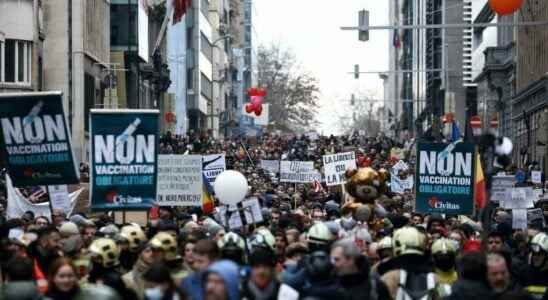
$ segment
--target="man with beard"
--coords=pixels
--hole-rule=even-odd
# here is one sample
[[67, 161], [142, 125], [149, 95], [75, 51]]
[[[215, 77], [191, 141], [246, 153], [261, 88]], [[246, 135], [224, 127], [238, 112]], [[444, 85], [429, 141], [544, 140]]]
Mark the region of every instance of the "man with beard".
[[38, 231], [38, 236], [37, 240], [31, 243], [28, 248], [28, 253], [31, 258], [37, 263], [39, 268], [44, 274], [48, 273], [50, 264], [56, 259], [62, 256], [61, 246], [60, 242], [61, 240], [61, 236], [56, 228], [52, 226], [49, 226]]
[[512, 281], [506, 260], [503, 256], [495, 253], [491, 253], [487, 255], [487, 278], [490, 286], [496, 294], [498, 296], [500, 296], [506, 292], [511, 291], [517, 291], [516, 283]]

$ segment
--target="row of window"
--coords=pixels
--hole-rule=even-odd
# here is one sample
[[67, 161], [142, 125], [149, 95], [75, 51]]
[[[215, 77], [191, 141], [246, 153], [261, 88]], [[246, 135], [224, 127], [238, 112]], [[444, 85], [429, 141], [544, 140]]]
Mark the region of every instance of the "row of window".
[[0, 42], [0, 83], [9, 83], [30, 84], [31, 78], [32, 45], [29, 41], [7, 39]]

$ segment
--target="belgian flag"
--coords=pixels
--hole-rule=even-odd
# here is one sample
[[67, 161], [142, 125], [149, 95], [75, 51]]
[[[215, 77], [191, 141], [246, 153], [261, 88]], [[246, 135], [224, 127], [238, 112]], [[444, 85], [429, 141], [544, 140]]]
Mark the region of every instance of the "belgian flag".
[[202, 210], [205, 215], [207, 215], [213, 213], [215, 207], [214, 200], [214, 191], [207, 177], [202, 172], [203, 179], [202, 196], [203, 194], [202, 201]]

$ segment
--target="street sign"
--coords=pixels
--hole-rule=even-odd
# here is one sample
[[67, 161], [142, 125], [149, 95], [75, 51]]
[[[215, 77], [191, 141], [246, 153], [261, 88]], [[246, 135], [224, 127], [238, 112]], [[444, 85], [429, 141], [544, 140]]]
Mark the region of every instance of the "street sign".
[[515, 176], [517, 183], [521, 183], [520, 184], [525, 182], [526, 176], [525, 172], [522, 170], [518, 170], [515, 175]]
[[470, 122], [472, 128], [481, 128], [481, 118], [478, 116], [472, 116]]

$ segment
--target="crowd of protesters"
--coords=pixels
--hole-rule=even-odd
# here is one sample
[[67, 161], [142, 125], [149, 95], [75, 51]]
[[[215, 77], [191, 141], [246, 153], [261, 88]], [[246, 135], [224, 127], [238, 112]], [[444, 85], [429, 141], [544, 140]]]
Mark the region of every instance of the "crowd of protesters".
[[406, 149], [405, 159], [413, 171], [412, 140], [399, 143], [385, 137], [368, 138], [357, 136], [308, 138], [266, 135], [261, 138], [216, 140], [207, 135], [180, 137], [169, 133], [160, 139], [160, 152], [164, 154], [226, 154], [227, 168], [240, 171], [249, 180], [249, 195], [258, 198], [262, 208], [263, 221], [234, 230], [227, 229], [212, 215], [206, 215], [198, 208], [159, 207], [158, 218], [143, 226], [134, 223], [116, 224], [110, 214], [77, 213], [67, 217], [62, 211], [54, 210], [51, 218], [35, 217], [31, 211], [16, 219], [0, 219], [0, 274], [2, 283], [0, 299], [144, 299], [149, 300], [322, 299], [548, 299], [548, 237], [544, 222], [531, 224], [527, 230], [513, 230], [511, 213], [503, 209], [495, 209], [488, 227], [476, 217], [414, 213], [412, 190], [400, 194], [389, 192], [377, 199], [379, 221], [374, 228], [368, 225], [368, 217], [360, 218], [343, 210], [345, 196], [340, 188], [315, 187], [311, 184], [280, 184], [277, 175], [259, 168], [260, 159], [314, 161], [317, 169], [322, 169], [322, 155], [351, 151], [355, 151], [358, 166], [389, 170], [395, 162], [390, 156], [392, 148]]

